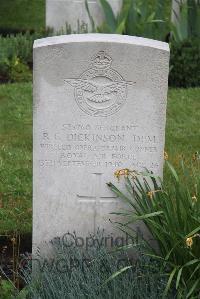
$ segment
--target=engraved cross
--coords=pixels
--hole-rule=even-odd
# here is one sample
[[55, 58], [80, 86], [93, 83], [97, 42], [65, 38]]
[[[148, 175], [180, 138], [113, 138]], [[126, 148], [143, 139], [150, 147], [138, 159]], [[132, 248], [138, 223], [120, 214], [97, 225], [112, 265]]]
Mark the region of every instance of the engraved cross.
[[98, 212], [97, 208], [99, 204], [104, 203], [112, 203], [117, 202], [114, 200], [118, 197], [114, 196], [101, 196], [102, 182], [102, 177], [103, 173], [94, 173], [92, 174], [96, 177], [94, 189], [95, 189], [95, 194], [93, 195], [83, 195], [77, 194], [78, 202], [81, 203], [94, 203], [94, 233], [95, 233], [97, 228], [96, 225], [97, 212]]

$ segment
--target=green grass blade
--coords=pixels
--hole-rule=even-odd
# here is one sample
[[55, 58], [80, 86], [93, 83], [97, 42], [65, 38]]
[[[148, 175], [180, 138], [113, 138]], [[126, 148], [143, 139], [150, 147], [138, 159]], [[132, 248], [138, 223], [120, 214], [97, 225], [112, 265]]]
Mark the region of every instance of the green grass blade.
[[124, 272], [133, 267], [131, 266], [127, 266], [125, 267], [111, 275], [104, 283], [103, 285], [107, 284], [109, 282]]
[[200, 282], [200, 278], [196, 280], [189, 292], [186, 297], [186, 299], [189, 298], [190, 298], [190, 297], [195, 290], [195, 289], [198, 285]]
[[159, 211], [155, 212], [139, 216], [133, 216], [132, 218], [136, 220], [143, 220], [149, 218], [155, 217], [159, 215], [163, 214], [163, 211]]
[[116, 30], [116, 33], [119, 34], [123, 34], [123, 33], [125, 29], [125, 20], [123, 20], [118, 26]]
[[186, 238], [191, 237], [192, 236], [198, 232], [200, 231], [200, 226], [198, 227], [191, 232], [184, 237]]
[[90, 12], [88, 4], [88, 0], [85, 0], [85, 5], [88, 15], [92, 28], [92, 32], [95, 32], [95, 23], [93, 18]]
[[185, 263], [183, 267], [186, 267], [192, 265], [196, 263], [200, 263], [200, 259], [195, 259], [193, 260], [192, 260], [186, 263], [186, 265]]
[[200, 268], [200, 261], [199, 263], [192, 273], [189, 279], [191, 279]]
[[116, 32], [117, 22], [115, 16], [112, 9], [110, 5], [107, 1], [108, 0], [100, 0], [100, 2], [102, 6], [104, 13], [106, 21], [106, 22], [114, 34], [115, 30]]
[[183, 268], [182, 266], [179, 271], [178, 271], [176, 283], [176, 288], [177, 290], [180, 282], [180, 280]]
[[177, 267], [175, 267], [171, 273], [169, 279], [167, 283], [167, 285], [164, 292], [163, 297], [164, 298], [165, 298], [169, 290], [173, 279], [176, 273], [177, 269]]
[[177, 173], [172, 165], [171, 165], [167, 160], [166, 163], [171, 172], [177, 183], [179, 182], [179, 179]]
[[135, 208], [135, 206], [132, 200], [131, 200], [126, 196], [117, 188], [110, 182], [111, 183], [107, 183], [108, 187], [119, 197], [125, 201], [133, 207]]

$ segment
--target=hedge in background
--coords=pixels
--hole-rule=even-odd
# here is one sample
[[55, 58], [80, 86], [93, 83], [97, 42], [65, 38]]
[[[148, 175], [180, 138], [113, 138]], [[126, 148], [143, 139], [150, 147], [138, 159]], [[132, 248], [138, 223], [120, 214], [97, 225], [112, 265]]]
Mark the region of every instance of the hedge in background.
[[45, 27], [45, 0], [0, 0], [0, 34], [4, 35], [9, 34], [28, 31], [29, 30], [37, 31]]
[[[25, 82], [31, 80], [32, 66], [32, 47], [35, 39], [47, 36], [51, 36], [52, 32], [39, 32], [41, 33], [29, 34], [31, 33], [12, 35], [5, 37], [0, 36], [0, 82]], [[186, 88], [191, 87], [196, 87], [200, 86], [200, 41], [196, 39], [181, 41], [177, 42], [173, 41], [171, 44], [171, 51], [170, 68], [169, 85], [173, 87], [182, 87]]]
[[192, 87], [196, 87], [200, 86], [200, 41], [196, 39], [187, 40], [182, 42], [174, 42], [171, 44], [170, 67], [169, 85], [175, 87], [186, 87], [184, 88]]
[[43, 37], [41, 33], [30, 34], [28, 31], [24, 36], [22, 33], [16, 35], [10, 35], [6, 37], [0, 36], [0, 82], [26, 82], [31, 80], [31, 76], [32, 70], [31, 71], [33, 61], [32, 54], [33, 43], [35, 39]]

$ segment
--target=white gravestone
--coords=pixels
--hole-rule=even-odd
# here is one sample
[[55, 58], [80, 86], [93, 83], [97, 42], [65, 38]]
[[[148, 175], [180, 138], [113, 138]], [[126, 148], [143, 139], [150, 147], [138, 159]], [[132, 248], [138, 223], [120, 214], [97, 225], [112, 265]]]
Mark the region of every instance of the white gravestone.
[[171, 19], [172, 23], [175, 23], [173, 24], [178, 25], [180, 21], [180, 18], [181, 6], [186, 4], [186, 0], [173, 0], [172, 3], [172, 10]]
[[43, 242], [66, 233], [75, 231], [78, 236], [86, 236], [100, 228], [111, 234], [115, 234], [114, 226], [109, 220], [114, 221], [115, 217], [110, 215], [110, 212], [118, 211], [122, 205], [120, 200], [115, 197], [106, 184], [111, 181], [118, 184], [113, 175], [116, 170], [126, 168], [137, 170], [142, 170], [146, 167], [162, 177], [163, 165], [163, 156], [165, 137], [165, 125], [169, 59], [169, 49], [168, 44], [153, 40], [127, 36], [96, 34], [82, 34], [47, 38], [35, 41], [34, 46], [34, 126], [33, 171], [33, 242], [35, 246], [40, 246]]
[[[65, 27], [67, 22], [71, 27], [73, 32], [78, 30], [78, 20], [80, 24], [84, 23], [88, 26], [88, 30], [91, 31], [91, 26], [87, 11], [85, 5], [85, 0], [46, 0], [46, 26], [54, 29], [54, 31], [58, 31]], [[88, 5], [96, 26], [101, 24], [104, 20], [104, 16], [102, 8], [99, 0], [88, 0]], [[108, 1], [112, 8], [115, 14], [117, 14], [121, 7], [122, 0], [108, 0]]]

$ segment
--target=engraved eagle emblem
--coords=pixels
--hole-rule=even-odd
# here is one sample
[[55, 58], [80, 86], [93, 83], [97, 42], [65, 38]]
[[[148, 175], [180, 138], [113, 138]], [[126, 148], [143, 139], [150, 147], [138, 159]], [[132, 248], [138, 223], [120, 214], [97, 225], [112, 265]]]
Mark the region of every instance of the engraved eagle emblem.
[[90, 63], [91, 67], [87, 69], [77, 78], [73, 78], [63, 79], [65, 84], [70, 86], [74, 88], [74, 97], [76, 102], [81, 109], [86, 113], [92, 116], [107, 116], [115, 113], [121, 109], [126, 100], [127, 96], [127, 89], [128, 85], [132, 85], [134, 83], [132, 82], [125, 81], [123, 77], [116, 70], [111, 67], [113, 60], [106, 52], [102, 50], [93, 56]]
[[111, 95], [119, 92], [128, 85], [130, 85], [133, 83], [124, 81], [116, 82], [112, 81], [111, 83], [100, 84], [100, 83], [92, 81], [80, 79], [65, 79], [64, 81], [72, 86], [72, 87], [81, 89], [89, 94], [86, 97], [87, 100], [94, 103], [102, 103], [110, 101], [110, 97]]

